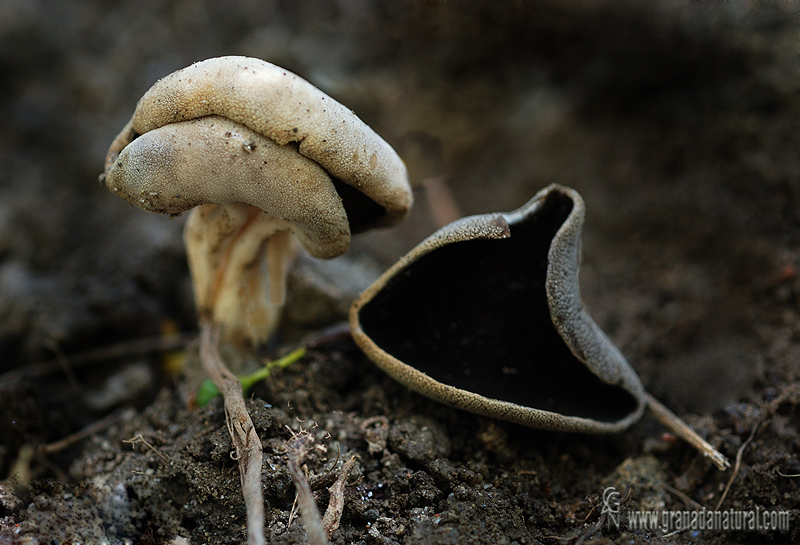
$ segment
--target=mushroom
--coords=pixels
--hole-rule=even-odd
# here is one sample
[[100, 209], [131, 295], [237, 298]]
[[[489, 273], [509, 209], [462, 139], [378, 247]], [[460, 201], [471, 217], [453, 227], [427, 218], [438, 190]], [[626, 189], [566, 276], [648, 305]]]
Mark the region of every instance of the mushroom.
[[257, 344], [267, 339], [277, 324], [284, 301], [287, 269], [299, 244], [316, 257], [332, 258], [348, 250], [351, 233], [398, 222], [405, 216], [412, 202], [406, 167], [391, 147], [348, 109], [292, 73], [264, 61], [242, 57], [222, 57], [202, 61], [159, 80], [138, 102], [132, 118], [111, 144], [101, 179], [108, 188], [138, 207], [157, 213], [176, 214], [192, 209], [183, 232], [201, 325], [200, 358], [204, 368], [224, 399], [226, 420], [236, 453], [247, 514], [248, 544], [263, 544], [262, 444], [244, 403], [241, 383], [225, 364], [219, 353], [220, 332], [236, 344]]
[[591, 432], [620, 431], [638, 419], [644, 410], [644, 388], [627, 361], [581, 307], [577, 280], [580, 231], [584, 216], [584, 203], [576, 191], [551, 185], [515, 212], [467, 217], [447, 225], [425, 240], [379, 278], [352, 306], [350, 317], [354, 340], [379, 367], [410, 388], [440, 401], [476, 413], [539, 428]]
[[[620, 432], [639, 419], [648, 403], [660, 418], [680, 420], [649, 396], [629, 363], [584, 309], [579, 292], [580, 237], [585, 214], [583, 199], [572, 189], [552, 184], [538, 193], [518, 211], [468, 217], [449, 224], [423, 241], [364, 291], [351, 307], [350, 320], [354, 340], [370, 359], [399, 382], [428, 397], [471, 412], [541, 429], [598, 433]], [[725, 458], [705, 442], [707, 455], [724, 468]]]
[[406, 215], [412, 201], [406, 168], [394, 150], [351, 111], [296, 75], [264, 61], [245, 57], [221, 57], [199, 62], [160, 79], [140, 100], [131, 119], [110, 146], [102, 178], [109, 189], [138, 207], [154, 212], [176, 214], [192, 209], [185, 228], [185, 240], [198, 311], [202, 318], [222, 325], [225, 337], [231, 341], [261, 343], [275, 330], [284, 301], [287, 271], [299, 244], [315, 257], [332, 258], [347, 251], [352, 233], [397, 222]]

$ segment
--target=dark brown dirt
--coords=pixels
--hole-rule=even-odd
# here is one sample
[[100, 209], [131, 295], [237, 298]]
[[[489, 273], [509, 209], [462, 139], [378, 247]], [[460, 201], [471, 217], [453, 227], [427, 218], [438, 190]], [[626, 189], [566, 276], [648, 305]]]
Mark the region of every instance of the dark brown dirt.
[[[115, 354], [90, 356], [93, 350], [178, 329], [191, 334], [197, 327], [180, 236], [182, 222], [133, 209], [96, 183], [108, 144], [130, 115], [138, 98], [157, 78], [203, 58], [233, 53], [260, 57], [297, 72], [348, 105], [401, 152], [418, 182], [416, 209], [401, 227], [356, 239], [350, 257], [323, 271], [307, 268], [294, 273], [285, 329], [269, 349], [281, 353], [341, 318], [354, 291], [436, 228], [418, 178], [432, 169], [444, 175], [465, 215], [516, 208], [553, 181], [578, 189], [587, 203], [581, 288], [592, 315], [628, 357], [648, 389], [733, 460], [743, 446], [740, 466], [721, 509], [790, 511], [788, 532], [686, 531], [672, 535], [603, 524], [602, 493], [607, 485], [630, 494], [625, 509], [681, 510], [691, 501], [714, 510], [733, 472], [719, 472], [687, 446], [671, 439], [649, 414], [623, 435], [589, 436], [540, 432], [457, 412], [409, 392], [376, 369], [345, 336], [321, 344], [294, 365], [254, 388], [248, 405], [265, 447], [264, 486], [269, 543], [302, 543], [305, 539], [301, 518], [289, 519], [295, 492], [284, 460], [290, 432], [307, 428], [321, 446], [306, 462], [324, 511], [329, 476], [351, 453], [359, 456], [335, 543], [796, 543], [800, 538], [800, 256], [800, 101], [797, 56], [800, 13], [792, 2], [656, 3], [600, 2], [325, 2], [95, 1], [11, 0], [0, 6], [0, 340], [0, 480], [0, 543], [181, 543], [242, 543], [245, 511], [220, 401], [192, 409], [189, 398], [201, 378], [191, 342], [174, 351], [122, 344]], [[113, 424], [56, 452], [41, 449], [110, 415]], [[440, 158], [414, 152], [421, 132], [442, 146]], [[170, 362], [188, 353], [185, 373], [176, 374]], [[385, 417], [385, 437], [376, 424], [362, 430], [364, 420]]]

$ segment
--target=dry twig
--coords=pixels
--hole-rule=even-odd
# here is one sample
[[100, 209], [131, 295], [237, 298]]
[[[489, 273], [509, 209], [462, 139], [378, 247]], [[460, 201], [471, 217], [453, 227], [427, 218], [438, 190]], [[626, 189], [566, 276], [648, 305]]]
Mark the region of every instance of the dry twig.
[[685, 441], [713, 462], [719, 470], [723, 471], [730, 467], [730, 463], [726, 457], [715, 448], [703, 439], [682, 420], [673, 413], [665, 406], [649, 394], [645, 392], [645, 397], [648, 405], [656, 418], [671, 431], [676, 435]]
[[335, 470], [340, 458], [340, 450], [337, 442], [337, 452], [336, 457], [329, 469], [309, 480], [309, 484], [312, 490], [315, 491], [328, 487], [334, 484], [338, 476]]
[[743, 452], [753, 439], [758, 428], [761, 423], [762, 419], [759, 419], [754, 425], [749, 436], [737, 451], [734, 468], [721, 497], [717, 504], [715, 509], [719, 510], [740, 470]]
[[120, 410], [114, 412], [101, 419], [96, 421], [79, 431], [54, 442], [45, 445], [41, 445], [38, 449], [38, 454], [43, 455], [47, 455], [62, 451], [75, 443], [84, 439], [92, 435], [111, 425], [118, 420], [122, 418], [129, 418], [136, 412], [131, 408]]
[[223, 396], [227, 425], [235, 450], [235, 457], [239, 465], [241, 482], [247, 514], [247, 545], [264, 545], [264, 509], [261, 482], [262, 456], [262, 445], [246, 407], [242, 392], [242, 386], [238, 379], [226, 366], [219, 353], [219, 327], [204, 320], [201, 323], [201, 335], [200, 356], [204, 369]]
[[669, 492], [677, 496], [688, 507], [690, 507], [697, 511], [701, 511], [705, 508], [702, 505], [681, 491], [671, 486], [665, 484], [665, 489]]
[[139, 433], [134, 437], [127, 440], [123, 440], [124, 443], [128, 443], [134, 446], [141, 443], [142, 444], [159, 457], [166, 463], [169, 463], [169, 460], [162, 454], [151, 444], [145, 440], [141, 433]]
[[302, 468], [303, 463], [313, 442], [313, 438], [307, 431], [301, 431], [293, 436], [289, 443], [291, 450], [288, 457], [288, 467], [297, 491], [297, 500], [310, 545], [325, 545], [329, 543], [323, 526], [318, 508], [306, 476]]
[[56, 355], [56, 361], [60, 366], [72, 388], [77, 392], [81, 391], [81, 386], [67, 358], [56, 341], [52, 339], [47, 339], [43, 344]]
[[347, 480], [355, 464], [356, 458], [352, 455], [343, 465], [339, 476], [336, 481], [329, 489], [329, 503], [322, 521], [322, 526], [329, 540], [339, 526], [345, 503], [344, 490]]
[[64, 369], [65, 362], [72, 369], [114, 359], [185, 347], [196, 337], [190, 334], [183, 335], [179, 334], [137, 339], [107, 346], [68, 356], [61, 354], [53, 360], [29, 364], [19, 368], [13, 369], [0, 375], [0, 383], [7, 387], [19, 381], [41, 377]]
[[429, 207], [432, 215], [438, 227], [442, 227], [461, 218], [463, 215], [448, 185], [444, 176], [433, 176], [421, 180], [426, 191], [427, 201]]

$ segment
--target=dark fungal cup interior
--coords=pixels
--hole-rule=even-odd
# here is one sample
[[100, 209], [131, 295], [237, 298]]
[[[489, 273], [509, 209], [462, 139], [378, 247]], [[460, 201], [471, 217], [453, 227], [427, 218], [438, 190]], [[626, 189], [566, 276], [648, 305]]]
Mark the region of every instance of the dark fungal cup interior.
[[603, 422], [615, 422], [629, 415], [637, 406], [637, 399], [624, 389], [603, 382], [572, 354], [552, 324], [545, 292], [548, 250], [553, 237], [574, 206], [569, 196], [552, 191], [536, 211], [525, 219], [510, 226], [511, 238], [499, 240], [471, 240], [454, 243], [428, 253], [397, 274], [361, 309], [359, 317], [363, 330], [382, 350], [440, 382], [491, 398], [570, 416], [584, 417]]

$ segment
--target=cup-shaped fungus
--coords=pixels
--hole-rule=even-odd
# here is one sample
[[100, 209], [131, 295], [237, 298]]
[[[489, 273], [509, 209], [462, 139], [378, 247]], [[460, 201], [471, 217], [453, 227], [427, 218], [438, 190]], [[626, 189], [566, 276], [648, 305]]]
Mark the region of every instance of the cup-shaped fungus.
[[197, 306], [201, 317], [221, 325], [228, 340], [260, 343], [275, 329], [284, 301], [287, 270], [297, 248], [295, 238], [313, 257], [332, 258], [347, 251], [352, 233], [397, 222], [405, 216], [412, 201], [406, 168], [394, 150], [353, 112], [296, 75], [264, 61], [245, 57], [222, 57], [202, 61], [162, 78], [141, 98], [130, 121], [112, 143], [107, 155], [103, 178], [108, 188], [138, 207], [154, 212], [176, 214], [192, 209], [184, 233]]
[[641, 417], [645, 406], [645, 390], [629, 363], [583, 308], [578, 287], [581, 230], [585, 213], [583, 201], [576, 191], [552, 184], [515, 212], [466, 217], [442, 228], [411, 251], [366, 290], [351, 308], [350, 321], [355, 341], [376, 364], [401, 383], [422, 394], [461, 409], [538, 428], [599, 433], [621, 431]]

